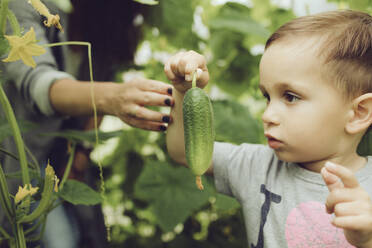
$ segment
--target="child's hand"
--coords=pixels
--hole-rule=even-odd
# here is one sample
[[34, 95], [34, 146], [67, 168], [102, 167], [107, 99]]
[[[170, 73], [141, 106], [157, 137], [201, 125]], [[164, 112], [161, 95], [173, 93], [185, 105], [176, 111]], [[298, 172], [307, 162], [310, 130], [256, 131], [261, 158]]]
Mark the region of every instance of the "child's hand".
[[168, 79], [172, 81], [174, 85], [175, 89], [182, 93], [186, 92], [186, 90], [190, 88], [194, 72], [199, 68], [199, 73], [197, 73], [197, 87], [204, 88], [208, 82], [209, 78], [209, 74], [206, 66], [206, 62], [205, 57], [193, 51], [189, 51], [187, 52], [180, 52], [170, 58], [166, 63], [164, 67], [165, 74], [167, 75]]
[[326, 202], [326, 209], [329, 214], [334, 213], [336, 217], [332, 220], [332, 224], [337, 227], [344, 229], [345, 236], [349, 243], [357, 247], [372, 247], [372, 204], [371, 199], [367, 192], [362, 188], [360, 186], [353, 172], [347, 168], [330, 162], [327, 162], [325, 166], [321, 171], [324, 180], [327, 185], [330, 192]]

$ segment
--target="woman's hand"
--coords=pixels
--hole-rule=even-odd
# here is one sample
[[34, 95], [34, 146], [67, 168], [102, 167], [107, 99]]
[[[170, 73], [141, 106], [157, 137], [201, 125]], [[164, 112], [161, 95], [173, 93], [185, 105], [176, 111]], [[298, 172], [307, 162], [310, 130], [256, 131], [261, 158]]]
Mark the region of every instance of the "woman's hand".
[[169, 114], [165, 114], [146, 108], [146, 106], [164, 106], [169, 107], [173, 105], [174, 101], [172, 95], [172, 86], [163, 82], [141, 78], [137, 78], [122, 84], [112, 84], [110, 90], [105, 93], [106, 97], [100, 102], [96, 104], [104, 113], [114, 115], [118, 117], [126, 123], [134, 127], [141, 128], [146, 130], [161, 131], [165, 131], [167, 127], [166, 123], [170, 123], [170, 118]]
[[165, 114], [145, 108], [148, 106], [172, 106], [174, 102], [172, 95], [172, 85], [158, 81], [141, 78], [137, 78], [125, 83], [97, 82], [93, 85], [89, 82], [84, 82], [71, 79], [61, 79], [56, 81], [51, 87], [49, 92], [51, 104], [56, 112], [63, 115], [74, 116], [83, 116], [92, 115], [93, 111], [92, 100], [92, 88], [94, 93], [95, 102], [98, 114], [103, 115], [114, 115], [118, 117], [126, 123], [134, 127], [156, 131], [164, 131], [167, 127], [166, 123], [171, 122], [169, 114]]

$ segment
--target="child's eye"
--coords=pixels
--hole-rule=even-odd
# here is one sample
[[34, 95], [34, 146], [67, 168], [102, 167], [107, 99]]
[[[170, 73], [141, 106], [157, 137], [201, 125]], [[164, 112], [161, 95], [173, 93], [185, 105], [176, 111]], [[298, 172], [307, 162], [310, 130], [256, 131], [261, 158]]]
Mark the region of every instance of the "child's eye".
[[264, 98], [265, 97], [268, 102], [270, 101], [270, 97], [267, 93], [263, 93]]
[[285, 100], [291, 103], [295, 102], [296, 101], [300, 100], [300, 98], [296, 95], [290, 92], [285, 92], [284, 94], [284, 98], [287, 99]]

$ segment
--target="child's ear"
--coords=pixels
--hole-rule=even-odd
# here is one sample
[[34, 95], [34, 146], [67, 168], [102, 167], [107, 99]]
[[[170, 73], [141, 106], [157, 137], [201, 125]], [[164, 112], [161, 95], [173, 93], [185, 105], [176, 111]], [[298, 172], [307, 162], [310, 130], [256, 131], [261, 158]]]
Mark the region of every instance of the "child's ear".
[[351, 110], [353, 114], [349, 121], [347, 123], [345, 128], [346, 132], [350, 133], [351, 134], [355, 134], [367, 130], [372, 123], [372, 93], [367, 93], [358, 97], [353, 100], [352, 108]]

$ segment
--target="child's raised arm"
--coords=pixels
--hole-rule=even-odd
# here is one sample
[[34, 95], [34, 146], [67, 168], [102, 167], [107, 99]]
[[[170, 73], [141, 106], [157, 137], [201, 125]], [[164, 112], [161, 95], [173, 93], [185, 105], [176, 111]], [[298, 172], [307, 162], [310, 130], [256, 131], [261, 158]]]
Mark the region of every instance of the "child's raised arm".
[[197, 87], [204, 88], [208, 82], [209, 76], [205, 58], [201, 55], [193, 51], [189, 51], [187, 52], [179, 52], [168, 60], [165, 65], [164, 70], [169, 80], [171, 80], [174, 86], [173, 96], [174, 100], [174, 104], [171, 111], [171, 122], [168, 126], [166, 138], [168, 152], [172, 159], [181, 164], [187, 165], [185, 154], [184, 140], [183, 117], [182, 106], [184, 95], [191, 86], [193, 75], [199, 69], [197, 75]]

